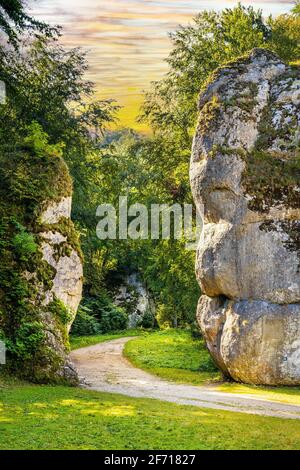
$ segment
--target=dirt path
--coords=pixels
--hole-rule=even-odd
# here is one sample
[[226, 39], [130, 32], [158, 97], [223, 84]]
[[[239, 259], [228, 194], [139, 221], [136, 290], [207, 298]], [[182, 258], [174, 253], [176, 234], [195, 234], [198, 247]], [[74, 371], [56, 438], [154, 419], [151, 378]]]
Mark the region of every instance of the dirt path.
[[300, 419], [300, 405], [291, 405], [259, 399], [255, 396], [234, 394], [219, 392], [207, 387], [178, 384], [166, 381], [134, 367], [123, 355], [123, 350], [125, 343], [132, 339], [132, 338], [122, 338], [79, 349], [72, 352], [71, 357], [77, 368], [80, 376], [84, 381], [84, 387], [94, 390], [113, 393], [117, 393], [133, 397], [152, 398], [182, 404], [218, 409], [285, 418]]

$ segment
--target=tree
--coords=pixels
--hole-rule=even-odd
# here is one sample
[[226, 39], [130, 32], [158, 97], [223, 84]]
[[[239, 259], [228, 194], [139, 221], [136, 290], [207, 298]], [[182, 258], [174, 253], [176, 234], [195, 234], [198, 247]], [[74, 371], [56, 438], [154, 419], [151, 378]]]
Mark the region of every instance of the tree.
[[59, 31], [59, 27], [51, 27], [45, 23], [36, 20], [30, 16], [25, 11], [25, 4], [24, 0], [0, 0], [0, 29], [2, 29], [7, 36], [9, 40], [16, 48], [19, 42], [19, 35], [24, 32], [27, 31], [31, 33], [41, 33], [48, 37], [51, 37], [57, 35]]
[[115, 112], [118, 108], [112, 100], [94, 100], [94, 84], [84, 79], [87, 63], [85, 56], [79, 49], [65, 50], [51, 39], [40, 38], [18, 49], [7, 48], [0, 50], [0, 79], [7, 83], [7, 99], [5, 105], [1, 105], [0, 124], [0, 150], [8, 141], [13, 142], [21, 141], [33, 121], [46, 132], [51, 146], [59, 144], [72, 175], [74, 184], [73, 203], [73, 219], [82, 233], [83, 246], [87, 260], [91, 260], [97, 272], [92, 283], [96, 284], [96, 277], [102, 278], [102, 267], [96, 256], [99, 249], [95, 234], [96, 221], [95, 216], [97, 197], [99, 193], [98, 183], [101, 163], [99, 146], [106, 126], [114, 121]]
[[[159, 308], [158, 317], [160, 325], [183, 326], [192, 323], [199, 295], [199, 289], [194, 274], [194, 252], [185, 250], [184, 240], [130, 240], [97, 240], [93, 231], [89, 231], [88, 249], [98, 247], [97, 257], [100, 268], [95, 270], [96, 263], [92, 261], [92, 252], [88, 259], [86, 286], [88, 295], [96, 296], [105, 289], [111, 290], [112, 285], [126, 273], [134, 271], [138, 272], [150, 290]], [[110, 203], [117, 207], [119, 195], [127, 195], [129, 205], [136, 203], [144, 204], [150, 213], [151, 204], [169, 204], [191, 202], [188, 177], [188, 152], [184, 153], [175, 143], [158, 137], [142, 137], [130, 131], [115, 135], [115, 140], [110, 136], [103, 142], [101, 155], [97, 155], [97, 169], [90, 175], [93, 180], [93, 213], [99, 203]], [[100, 272], [104, 275], [97, 280], [96, 274]], [[91, 218], [94, 224], [93, 214]]]
[[292, 14], [283, 14], [275, 18], [269, 17], [269, 23], [271, 30], [271, 35], [269, 43], [269, 48], [279, 55], [285, 62], [296, 62], [300, 60], [300, 4], [298, 1], [292, 10]]
[[300, 16], [300, 1], [298, 1], [300, 0], [296, 1], [295, 5], [292, 10], [292, 13], [296, 16]]
[[22, 50], [0, 49], [0, 79], [7, 83], [7, 104], [1, 109], [0, 126], [0, 138], [6, 139], [5, 133], [9, 130], [10, 134], [19, 133], [22, 128], [33, 121], [37, 122], [46, 130], [52, 142], [64, 141], [67, 155], [75, 145], [79, 144], [78, 140], [82, 139], [91, 144], [96, 140], [107, 122], [113, 122], [113, 113], [116, 108], [110, 100], [100, 101], [94, 99], [94, 85], [84, 78], [88, 66], [85, 55], [79, 48], [66, 50], [50, 39], [40, 38], [28, 45], [23, 45]]
[[194, 18], [193, 23], [171, 34], [173, 48], [168, 58], [169, 70], [166, 77], [158, 82], [154, 82], [152, 90], [146, 94], [145, 101], [140, 119], [148, 121], [154, 130], [171, 138], [179, 138], [184, 148], [190, 148], [197, 114], [197, 99], [201, 88], [211, 73], [218, 67], [225, 63], [245, 54], [255, 47], [264, 47], [273, 50], [285, 61], [294, 61], [300, 59], [300, 19], [298, 14], [299, 4], [294, 8], [294, 13], [272, 18], [264, 19], [260, 10], [256, 11], [251, 7], [245, 7], [240, 4], [232, 9], [226, 9], [221, 12], [209, 11], [202, 12]]

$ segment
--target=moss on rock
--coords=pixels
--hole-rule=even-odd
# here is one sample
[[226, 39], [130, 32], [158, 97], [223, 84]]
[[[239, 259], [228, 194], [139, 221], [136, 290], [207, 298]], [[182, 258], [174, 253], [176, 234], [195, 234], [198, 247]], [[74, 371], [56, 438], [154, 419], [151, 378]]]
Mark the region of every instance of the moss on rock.
[[295, 153], [283, 156], [265, 151], [255, 150], [247, 154], [245, 159], [246, 165], [243, 175], [242, 182], [246, 192], [250, 197], [248, 205], [249, 209], [261, 212], [268, 212], [271, 207], [282, 206], [293, 208], [299, 208], [300, 167], [300, 153]]
[[[66, 381], [61, 371], [68, 345], [67, 325], [70, 313], [66, 307], [54, 297], [50, 302], [47, 296], [52, 287], [56, 271], [43, 257], [41, 249], [42, 238], [40, 234], [41, 226], [38, 218], [47, 204], [72, 194], [72, 182], [66, 165], [61, 154], [61, 147], [48, 144], [47, 136], [35, 123], [27, 129], [26, 136], [18, 143], [0, 149], [0, 178], [2, 183], [0, 190], [0, 335], [5, 340], [8, 351], [8, 359], [7, 368], [13, 372], [32, 381], [45, 382]], [[80, 254], [79, 239], [71, 221], [64, 220], [55, 225], [55, 230], [61, 230], [66, 237], [66, 243], [57, 248], [57, 255], [67, 254], [72, 248]]]

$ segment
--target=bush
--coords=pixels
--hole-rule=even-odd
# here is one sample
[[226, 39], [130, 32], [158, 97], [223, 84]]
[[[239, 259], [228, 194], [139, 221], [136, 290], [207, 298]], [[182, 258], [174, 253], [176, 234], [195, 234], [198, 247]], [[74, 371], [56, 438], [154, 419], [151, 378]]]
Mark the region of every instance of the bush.
[[139, 326], [140, 326], [147, 329], [148, 328], [153, 328], [155, 324], [155, 319], [153, 315], [150, 310], [147, 310], [142, 317], [142, 318], [141, 322]]
[[174, 310], [169, 306], [164, 304], [160, 304], [157, 308], [156, 313], [156, 320], [160, 328], [161, 329], [165, 329], [170, 328], [173, 326], [174, 318]]
[[31, 361], [35, 355], [37, 355], [43, 351], [43, 347], [45, 340], [46, 335], [44, 329], [44, 325], [40, 322], [36, 321], [30, 322], [25, 321], [20, 324], [14, 341], [7, 339], [6, 341], [6, 345], [9, 352], [14, 354], [15, 360], [20, 364], [21, 362], [24, 369], [24, 361]]
[[28, 233], [24, 227], [20, 224], [16, 224], [16, 228], [20, 231], [14, 237], [12, 241], [13, 246], [15, 250], [21, 261], [27, 261], [37, 250], [37, 246], [34, 240], [34, 236], [30, 233]]
[[105, 333], [118, 330], [123, 330], [127, 328], [128, 317], [126, 311], [122, 308], [115, 305], [105, 296], [100, 298], [92, 297], [87, 298], [84, 303], [79, 309], [75, 320], [72, 327], [71, 333], [74, 335], [89, 335]]
[[100, 325], [94, 316], [89, 308], [85, 306], [80, 306], [77, 313], [76, 317], [71, 329], [71, 334], [77, 336], [84, 336], [96, 334], [101, 333]]
[[100, 324], [103, 332], [108, 332], [116, 330], [123, 330], [127, 328], [128, 316], [126, 312], [123, 308], [115, 306], [112, 304], [102, 311], [101, 319]]

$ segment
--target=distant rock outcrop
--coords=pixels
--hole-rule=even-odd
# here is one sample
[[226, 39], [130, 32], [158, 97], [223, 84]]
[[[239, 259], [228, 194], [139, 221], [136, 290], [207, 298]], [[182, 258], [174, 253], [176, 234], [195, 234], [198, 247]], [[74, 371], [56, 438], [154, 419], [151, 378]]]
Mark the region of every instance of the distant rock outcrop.
[[193, 145], [190, 175], [195, 202], [204, 212], [204, 236], [197, 253], [196, 272], [203, 294], [199, 302], [197, 318], [210, 352], [223, 372], [235, 380], [253, 384], [288, 385], [300, 384], [300, 152], [300, 68], [285, 65], [277, 56], [267, 50], [255, 49], [250, 55], [225, 66], [217, 71], [201, 95], [199, 121]]
[[124, 277], [123, 281], [119, 286], [114, 296], [114, 300], [115, 304], [124, 308], [128, 314], [128, 328], [135, 328], [139, 326], [153, 327], [155, 320], [155, 307], [154, 302], [146, 286], [141, 279], [138, 273], [134, 272]]

